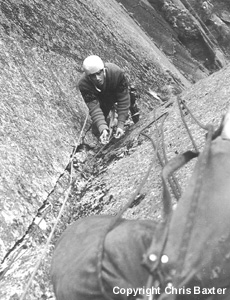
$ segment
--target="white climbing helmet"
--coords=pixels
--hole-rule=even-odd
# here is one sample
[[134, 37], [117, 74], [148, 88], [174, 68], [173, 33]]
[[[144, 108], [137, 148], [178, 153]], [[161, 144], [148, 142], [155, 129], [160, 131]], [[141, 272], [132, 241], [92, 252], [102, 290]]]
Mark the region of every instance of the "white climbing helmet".
[[90, 55], [84, 60], [83, 65], [84, 72], [88, 75], [93, 74], [103, 69], [104, 68], [104, 64], [102, 60], [99, 56], [95, 55]]

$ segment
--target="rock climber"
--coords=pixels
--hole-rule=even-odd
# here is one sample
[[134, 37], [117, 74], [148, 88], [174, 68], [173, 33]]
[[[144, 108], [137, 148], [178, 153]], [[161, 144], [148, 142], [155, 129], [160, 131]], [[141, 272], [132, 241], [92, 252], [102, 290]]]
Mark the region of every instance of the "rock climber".
[[109, 113], [113, 108], [116, 103], [117, 117], [118, 120], [115, 138], [120, 138], [124, 133], [124, 124], [128, 116], [129, 109], [134, 123], [136, 123], [139, 119], [139, 111], [136, 102], [136, 93], [135, 88], [129, 86], [128, 81], [122, 69], [114, 63], [104, 63], [100, 57], [96, 55], [89, 55], [83, 62], [83, 68], [84, 72], [78, 83], [78, 86], [83, 98], [89, 109], [89, 113], [91, 117], [93, 124], [92, 132], [99, 137], [101, 143], [105, 145], [108, 141], [109, 135], [108, 117]]

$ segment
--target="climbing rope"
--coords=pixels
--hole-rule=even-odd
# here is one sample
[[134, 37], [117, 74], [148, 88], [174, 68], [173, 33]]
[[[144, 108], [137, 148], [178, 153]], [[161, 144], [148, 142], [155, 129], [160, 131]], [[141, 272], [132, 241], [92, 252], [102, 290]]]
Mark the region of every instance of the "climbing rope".
[[[164, 166], [168, 163], [168, 161], [165, 148], [164, 133], [163, 127], [162, 125], [160, 129], [160, 133], [158, 132], [158, 128], [156, 122], [155, 125], [158, 136], [160, 134], [162, 136], [162, 146], [163, 158], [165, 159], [162, 159], [158, 151], [157, 152], [157, 156], [159, 161], [162, 168], [163, 170]], [[169, 184], [171, 188], [172, 192], [177, 200], [177, 201], [180, 199], [181, 195], [181, 189], [179, 183], [174, 175], [175, 174], [171, 174], [169, 178], [168, 177]], [[164, 114], [162, 114], [168, 116], [169, 113], [168, 112]], [[167, 189], [167, 186], [165, 186], [165, 189]], [[164, 185], [164, 182], [163, 183]]]
[[198, 148], [194, 140], [190, 130], [189, 129], [184, 117], [182, 110], [181, 105], [180, 105], [182, 101], [181, 102], [181, 97], [180, 99], [178, 95], [177, 100], [177, 102], [178, 104], [181, 117], [183, 123], [185, 128], [186, 128], [188, 134], [194, 148], [196, 152], [198, 152]]
[[[38, 270], [43, 258], [45, 255], [48, 249], [48, 247], [50, 243], [56, 228], [64, 210], [66, 203], [68, 199], [74, 182], [73, 179], [73, 156], [72, 156], [69, 163], [71, 164], [70, 171], [70, 175], [69, 186], [62, 194], [62, 195], [65, 194], [65, 197], [59, 212], [55, 223], [46, 242], [44, 249], [41, 254], [39, 259], [38, 259], [33, 272], [28, 282], [24, 291], [24, 292], [20, 298], [20, 300], [24, 300], [29, 288], [30, 287], [35, 276]], [[83, 132], [85, 128], [88, 117], [88, 112], [83, 125], [77, 142], [76, 145], [79, 145], [80, 141], [81, 141]]]
[[189, 240], [191, 236], [192, 229], [194, 225], [195, 219], [195, 215], [197, 210], [199, 197], [201, 192], [202, 184], [203, 184], [205, 168], [207, 165], [209, 153], [210, 153], [212, 137], [213, 133], [213, 128], [210, 124], [208, 127], [208, 133], [206, 143], [203, 152], [200, 157], [198, 166], [196, 182], [195, 183], [194, 191], [192, 199], [190, 202], [190, 207], [188, 211], [187, 221], [186, 222], [183, 236], [179, 250], [177, 266], [176, 275], [177, 283], [176, 281], [177, 286], [179, 283], [180, 275], [183, 269], [185, 258], [187, 251], [189, 243]]
[[185, 101], [182, 100], [180, 95], [179, 97], [178, 95], [177, 99], [180, 110], [182, 113], [182, 119], [185, 124], [185, 121], [182, 110], [180, 104], [184, 106], [190, 115], [192, 119], [196, 122], [199, 127], [207, 131], [209, 130], [209, 125], [204, 124], [199, 121], [194, 115], [187, 105], [186, 105]]

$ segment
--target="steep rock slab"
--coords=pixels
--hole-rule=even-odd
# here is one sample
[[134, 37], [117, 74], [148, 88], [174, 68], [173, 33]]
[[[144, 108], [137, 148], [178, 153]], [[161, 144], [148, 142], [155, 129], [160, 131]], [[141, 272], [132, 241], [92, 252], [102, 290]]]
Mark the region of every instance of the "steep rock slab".
[[67, 164], [74, 144], [78, 136], [86, 114], [86, 109], [76, 88], [76, 83], [80, 76], [82, 59], [87, 55], [93, 53], [100, 54], [103, 59], [115, 62], [122, 66], [127, 72], [131, 80], [135, 78], [135, 82], [144, 90], [151, 85], [156, 89], [160, 89], [172, 83], [181, 90], [190, 84], [129, 16], [115, 1], [60, 1], [27, 1], [5, 0], [0, 3], [1, 30], [0, 34], [1, 94], [1, 158], [1, 223], [0, 227], [1, 237], [1, 252], [2, 257], [26, 231], [38, 211], [54, 187], [57, 180]]

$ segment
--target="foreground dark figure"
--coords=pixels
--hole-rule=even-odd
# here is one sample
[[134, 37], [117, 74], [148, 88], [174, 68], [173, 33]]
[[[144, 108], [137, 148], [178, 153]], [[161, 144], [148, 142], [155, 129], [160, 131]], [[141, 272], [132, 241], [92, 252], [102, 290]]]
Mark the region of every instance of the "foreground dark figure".
[[[157, 225], [151, 221], [136, 221], [120, 220], [116, 227], [108, 233], [105, 240], [101, 271], [99, 267], [100, 261], [102, 238], [114, 218], [109, 216], [96, 216], [83, 219], [72, 224], [64, 233], [59, 241], [54, 253], [51, 271], [55, 294], [58, 300], [98, 300], [106, 299], [105, 294], [112, 299], [128, 299], [127, 294], [115, 293], [120, 289], [151, 287], [159, 287], [161, 293], [154, 295], [155, 299], [174, 300], [196, 299], [221, 300], [230, 299], [229, 293], [230, 279], [230, 129], [229, 115], [226, 115], [224, 123], [224, 127], [220, 135], [212, 141], [206, 143], [204, 150], [200, 155], [196, 164], [192, 177], [186, 190], [173, 213], [168, 209], [164, 224]], [[170, 293], [171, 287], [175, 288], [176, 293]], [[196, 287], [200, 293], [193, 293]], [[220, 295], [217, 291], [217, 287], [222, 291]], [[151, 272], [152, 277], [148, 277]], [[138, 297], [133, 295], [133, 299]]]
[[[59, 241], [54, 253], [52, 267], [52, 279], [57, 300], [102, 300], [104, 298], [99, 285], [98, 272], [98, 262], [99, 248], [103, 234], [111, 221], [113, 221], [113, 217], [109, 216], [93, 216], [78, 221], [71, 225], [64, 233]], [[143, 254], [149, 246], [152, 240], [152, 234], [155, 224], [148, 221], [133, 221], [121, 220], [117, 227], [107, 234], [104, 247], [104, 255], [102, 265], [102, 276], [104, 285], [107, 292], [114, 299], [121, 299], [121, 295], [115, 289], [113, 294], [113, 288], [117, 287], [126, 289], [145, 285], [148, 276], [148, 272], [141, 264]]]
[[[224, 119], [222, 133], [209, 144], [207, 140], [204, 151], [200, 154], [191, 179], [187, 188], [179, 202], [176, 209], [161, 228], [159, 227], [153, 237], [153, 242], [147, 253], [145, 262], [149, 267], [153, 275], [153, 281], [157, 279], [159, 280], [162, 293], [159, 300], [190, 299], [207, 299], [211, 300], [224, 299], [230, 299], [229, 291], [230, 285], [230, 210], [230, 129], [229, 112]], [[175, 294], [170, 294], [171, 288], [175, 288]], [[149, 259], [150, 255], [155, 258], [151, 261]], [[183, 288], [188, 288], [184, 291], [183, 292]], [[170, 293], [166, 294], [165, 291]]]

